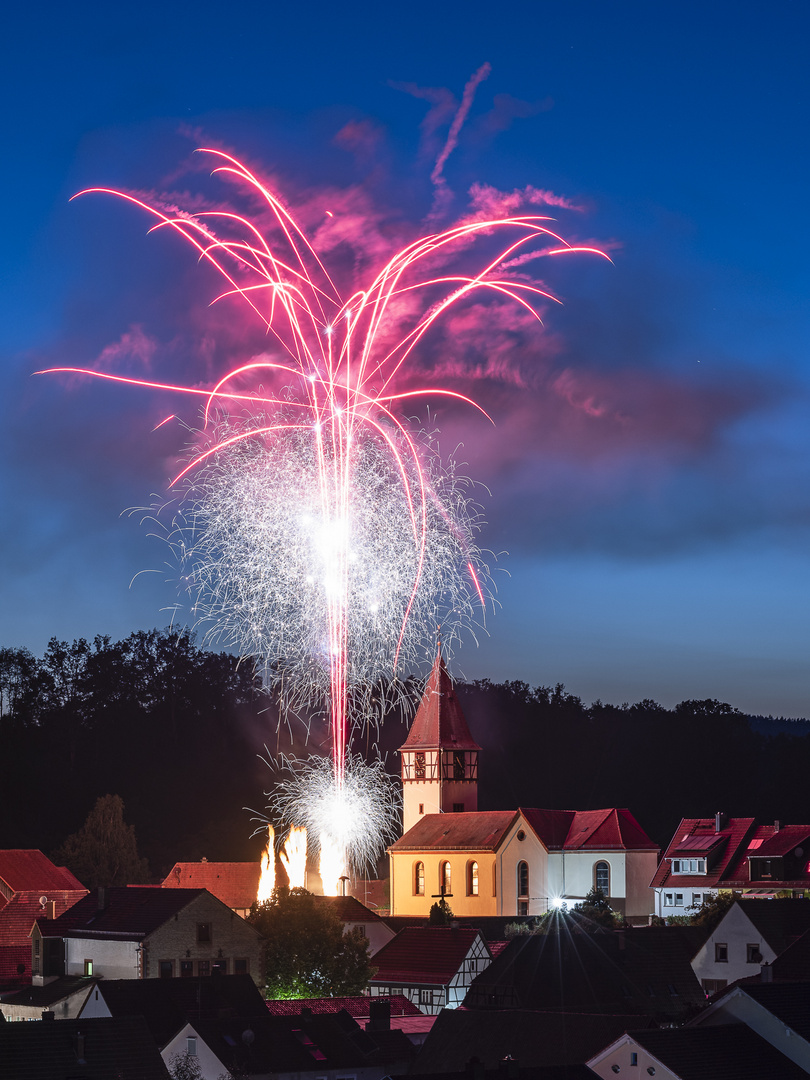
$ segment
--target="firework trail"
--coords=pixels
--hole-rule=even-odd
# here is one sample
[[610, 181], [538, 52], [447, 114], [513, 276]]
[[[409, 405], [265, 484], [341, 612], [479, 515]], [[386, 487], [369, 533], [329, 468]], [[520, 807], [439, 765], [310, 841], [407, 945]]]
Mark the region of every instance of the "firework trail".
[[[539, 321], [537, 305], [555, 298], [536, 282], [507, 279], [502, 268], [540, 242], [542, 256], [598, 249], [570, 246], [538, 215], [472, 220], [420, 237], [396, 253], [363, 288], [343, 300], [321, 260], [286, 207], [246, 166], [221, 150], [205, 149], [218, 162], [214, 172], [235, 181], [263, 203], [264, 233], [249, 219], [227, 210], [190, 214], [153, 205], [128, 193], [94, 188], [131, 202], [154, 217], [154, 228], [176, 232], [226, 283], [216, 301], [238, 297], [265, 327], [275, 351], [235, 367], [209, 388], [172, 385], [82, 369], [61, 369], [184, 395], [201, 402], [202, 428], [194, 451], [172, 482], [182, 505], [169, 536], [182, 562], [198, 618], [209, 628], [205, 637], [261, 659], [287, 710], [318, 701], [330, 711], [332, 786], [338, 795], [355, 774], [347, 748], [349, 699], [369, 701], [373, 685], [431, 654], [436, 625], [442, 621], [444, 642], [452, 641], [453, 626], [473, 623], [476, 603], [484, 603], [489, 573], [476, 542], [478, 519], [468, 485], [441, 464], [429, 436], [414, 434], [404, 418], [411, 403], [430, 395], [476, 404], [448, 388], [399, 389], [411, 355], [444, 312], [474, 295], [512, 301]], [[445, 273], [450, 258], [467, 253], [478, 242], [487, 252], [477, 273]], [[299, 809], [314, 795], [305, 784], [298, 792]], [[469, 98], [486, 71], [482, 68], [468, 86]], [[314, 835], [330, 831], [321, 821]]]

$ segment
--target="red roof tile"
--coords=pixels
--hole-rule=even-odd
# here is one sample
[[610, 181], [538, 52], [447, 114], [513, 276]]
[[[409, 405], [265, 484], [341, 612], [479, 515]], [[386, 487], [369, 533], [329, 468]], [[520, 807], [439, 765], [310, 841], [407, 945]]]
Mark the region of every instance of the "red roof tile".
[[232, 909], [248, 909], [257, 899], [261, 868], [258, 862], [248, 863], [210, 862], [204, 860], [199, 862], [177, 862], [161, 884], [166, 888], [183, 888], [206, 889]]
[[379, 970], [370, 983], [391, 985], [402, 984], [447, 985], [457, 973], [474, 942], [480, 935], [476, 929], [456, 928], [413, 928], [404, 928], [374, 956], [374, 965]]
[[63, 867], [56, 867], [41, 851], [34, 849], [11, 849], [0, 851], [0, 893], [7, 895], [24, 891], [39, 891], [42, 895], [51, 890], [86, 890], [70, 871]]
[[545, 810], [521, 807], [520, 811], [548, 850], [606, 850], [610, 849], [627, 850], [658, 850], [658, 846], [646, 834], [629, 810], [622, 808], [613, 808], [585, 811], [571, 811]]
[[[30, 983], [31, 973], [31, 946], [30, 933], [36, 919], [45, 916], [40, 900], [41, 894], [36, 890], [32, 892], [18, 892], [0, 911], [0, 982], [14, 982], [21, 978]], [[83, 897], [87, 891], [83, 889], [74, 891], [49, 891], [48, 899], [54, 901], [54, 912], [59, 916]], [[18, 972], [19, 965], [23, 965], [23, 973]]]
[[430, 848], [437, 850], [496, 850], [517, 816], [517, 811], [484, 811], [447, 814], [424, 815], [406, 834], [391, 846], [392, 851], [424, 850]]
[[469, 731], [465, 718], [440, 652], [425, 687], [423, 696], [405, 742], [400, 750], [429, 749], [479, 750]]
[[[714, 818], [692, 819], [682, 819], [668, 847], [651, 883], [652, 888], [668, 885], [693, 884], [699, 882], [704, 888], [714, 887], [726, 878], [730, 867], [738, 864], [748, 851], [750, 841], [761, 837], [755, 835], [755, 818], [730, 818], [719, 831]], [[721, 837], [724, 841], [724, 849], [720, 852], [718, 861], [707, 868], [707, 873], [699, 875], [672, 875], [671, 870], [671, 859], [688, 850], [690, 844], [705, 844], [713, 837]], [[710, 850], [716, 850], [712, 844]], [[703, 847], [695, 850], [707, 850]]]
[[371, 1002], [388, 1001], [390, 1004], [392, 1017], [405, 1016], [422, 1016], [421, 1011], [404, 995], [396, 995], [373, 997], [365, 996], [305, 999], [269, 1000], [265, 1003], [271, 1015], [299, 1015], [305, 1009], [309, 1009], [313, 1014], [336, 1013], [344, 1009], [354, 1018], [365, 1018], [369, 1016]]
[[790, 825], [782, 827], [778, 830], [771, 828], [771, 834], [768, 838], [764, 838], [762, 844], [755, 850], [747, 853], [759, 857], [778, 857], [791, 853], [798, 847], [802, 848], [804, 854], [810, 855], [810, 846], [807, 841], [810, 836], [810, 825]]

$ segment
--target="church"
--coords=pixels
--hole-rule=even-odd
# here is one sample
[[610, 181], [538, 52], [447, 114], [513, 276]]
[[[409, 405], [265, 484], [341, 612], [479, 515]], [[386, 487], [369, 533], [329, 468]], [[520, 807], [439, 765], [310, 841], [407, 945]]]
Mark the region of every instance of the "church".
[[426, 917], [436, 899], [444, 896], [456, 917], [541, 915], [553, 906], [580, 902], [593, 887], [601, 889], [613, 909], [630, 921], [645, 922], [653, 910], [653, 895], [649, 886], [657, 868], [659, 849], [627, 809], [571, 810], [519, 809], [499, 811], [479, 811], [477, 789], [480, 748], [472, 737], [442, 657], [439, 652], [406, 741], [400, 749], [403, 792], [404, 835], [389, 847], [391, 915]]

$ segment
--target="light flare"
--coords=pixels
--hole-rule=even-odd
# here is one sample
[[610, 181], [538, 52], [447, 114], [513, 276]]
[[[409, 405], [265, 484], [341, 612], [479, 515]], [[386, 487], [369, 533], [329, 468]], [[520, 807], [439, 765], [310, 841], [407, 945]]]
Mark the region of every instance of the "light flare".
[[288, 877], [289, 888], [305, 888], [307, 880], [307, 828], [292, 825], [280, 851], [280, 858]]
[[275, 832], [271, 823], [267, 827], [268, 833], [267, 844], [260, 861], [260, 875], [257, 896], [257, 902], [262, 903], [270, 900], [276, 884], [275, 859]]

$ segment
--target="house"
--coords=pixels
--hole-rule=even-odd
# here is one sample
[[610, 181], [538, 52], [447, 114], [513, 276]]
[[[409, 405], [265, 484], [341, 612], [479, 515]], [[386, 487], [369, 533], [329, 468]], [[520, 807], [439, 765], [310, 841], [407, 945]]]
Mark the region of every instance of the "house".
[[757, 825], [755, 818], [729, 818], [720, 812], [713, 818], [686, 818], [682, 820], [652, 879], [651, 886], [655, 893], [655, 913], [664, 918], [701, 905], [705, 900], [721, 891], [732, 891], [751, 898], [772, 898], [777, 895], [797, 898], [810, 897], [810, 825], [782, 826], [778, 820], [772, 825]]
[[48, 1018], [61, 1019], [72, 1019], [77, 1017], [96, 984], [96, 979], [82, 976], [66, 976], [46, 981], [45, 985], [29, 985], [3, 997], [0, 1001], [0, 1015], [9, 1021], [32, 1020], [40, 1020], [48, 1013]]
[[810, 929], [810, 900], [776, 900], [770, 903], [759, 900], [738, 899], [732, 905], [693, 958], [692, 966], [706, 993], [713, 994], [737, 980], [759, 974], [761, 963], [771, 965], [784, 951]]
[[635, 1015], [664, 1023], [683, 1022], [705, 1005], [705, 995], [689, 963], [695, 950], [689, 927], [653, 927], [585, 932], [573, 915], [559, 914], [560, 923], [542, 934], [522, 934], [513, 938], [506, 947], [474, 981], [464, 1001], [464, 1009], [525, 1009], [552, 1012]]
[[266, 1002], [268, 1012], [272, 1015], [296, 1016], [308, 1011], [314, 1014], [325, 1013], [336, 1013], [344, 1010], [368, 1031], [396, 1029], [403, 1032], [412, 1044], [417, 1047], [423, 1045], [436, 1020], [436, 1015], [426, 1015], [404, 995], [370, 997], [370, 996], [310, 999], [270, 1000]]
[[469, 987], [476, 976], [488, 966], [492, 958], [487, 945], [479, 931], [465, 928], [411, 927], [402, 930], [374, 956], [374, 965], [378, 970], [368, 984], [373, 997], [404, 994], [425, 1013], [434, 1015], [444, 1008], [455, 1008], [462, 1003]]
[[781, 1080], [798, 1080], [807, 1076], [806, 1072], [755, 1032], [739, 1023], [710, 1028], [685, 1028], [636, 1031], [625, 1034], [588, 1060], [589, 1068], [604, 1080], [613, 1080], [615, 1074], [627, 1073], [638, 1076], [654, 1076], [659, 1080], [718, 1080], [721, 1076], [738, 1080], [760, 1080], [774, 1078]]
[[389, 847], [391, 916], [427, 916], [436, 897], [445, 896], [457, 917], [480, 918], [504, 915], [540, 915], [556, 903], [581, 900], [596, 887], [609, 898], [610, 905], [630, 920], [647, 921], [653, 909], [649, 881], [657, 866], [659, 850], [627, 809], [573, 810], [520, 809], [482, 812], [477, 810], [478, 745], [474, 742], [442, 658], [438, 655], [407, 740], [401, 748], [404, 835]]
[[218, 974], [248, 974], [257, 979], [259, 975], [260, 934], [207, 890], [175, 889], [156, 887], [117, 887], [96, 889], [55, 920], [37, 919], [32, 932], [33, 968], [45, 978], [56, 976], [96, 975], [108, 979], [146, 979]]
[[531, 1010], [482, 1010], [465, 1009], [443, 1010], [436, 1019], [434, 1026], [411, 1069], [412, 1076], [461, 1074], [472, 1060], [477, 1070], [496, 1069], [511, 1061], [523, 1068], [551, 1065], [570, 1066], [581, 1064], [630, 1028], [643, 1027], [644, 1021], [639, 1016], [630, 1014], [596, 1014], [581, 1012], [543, 1012]]
[[395, 933], [377, 913], [372, 911], [353, 896], [316, 896], [316, 906], [328, 908], [338, 917], [343, 924], [345, 933], [353, 929], [360, 929], [369, 942], [369, 954], [373, 956], [394, 937]]
[[0, 1023], [0, 1080], [111, 1080], [169, 1080], [169, 1073], [143, 1019], [130, 1017], [87, 1020], [43, 1020], [27, 1023]]
[[87, 894], [87, 889], [65, 867], [56, 867], [41, 851], [32, 849], [13, 849], [0, 851], [0, 986], [15, 989], [22, 985], [30, 984], [32, 977], [30, 932], [36, 918], [53, 918], [61, 914]]
[[243, 918], [247, 916], [253, 903], [257, 900], [261, 867], [260, 862], [210, 862], [204, 858], [198, 862], [177, 862], [161, 884], [165, 888], [180, 888], [205, 889]]
[[[689, 1027], [707, 1029], [722, 1025], [742, 1023], [803, 1069], [805, 1074], [810, 1073], [810, 981], [772, 982], [747, 980], [729, 987], [719, 993], [704, 1011], [693, 1019]], [[772, 1076], [783, 1074], [773, 1072], [760, 1074]]]

